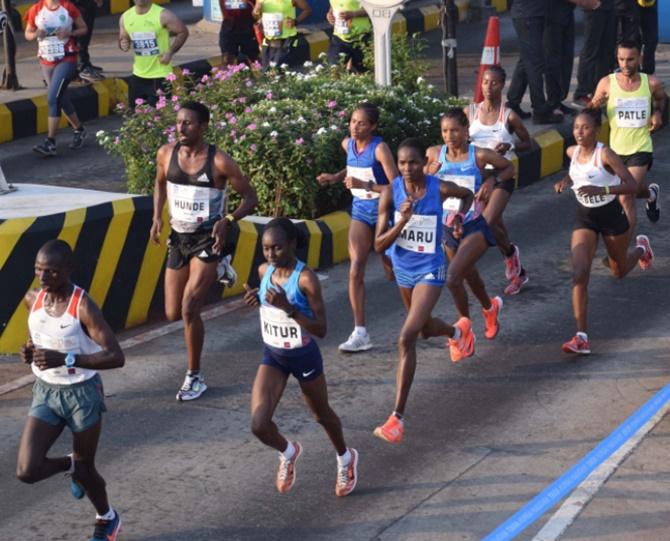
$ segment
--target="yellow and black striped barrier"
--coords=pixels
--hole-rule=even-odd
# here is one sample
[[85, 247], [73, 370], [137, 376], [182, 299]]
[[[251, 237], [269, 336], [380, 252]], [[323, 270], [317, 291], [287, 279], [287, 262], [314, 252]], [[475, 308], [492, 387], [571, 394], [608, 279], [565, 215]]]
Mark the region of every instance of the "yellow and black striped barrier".
[[[0, 298], [0, 353], [15, 353], [27, 338], [27, 311], [22, 299], [29, 288], [37, 286], [33, 268], [36, 253], [47, 240], [60, 237], [73, 247], [77, 264], [72, 280], [86, 289], [101, 308], [107, 320], [115, 330], [133, 327], [152, 319], [157, 320], [163, 317], [163, 275], [167, 250], [166, 243], [169, 227], [164, 228], [159, 246], [150, 243], [149, 234], [153, 212], [152, 197], [144, 196], [122, 199], [89, 207], [41, 217], [0, 220], [0, 283], [2, 287]], [[327, 267], [347, 259], [347, 237], [350, 218], [346, 212], [336, 212], [317, 220], [298, 223], [308, 239], [307, 244], [297, 255], [314, 268]], [[262, 259], [260, 240], [263, 225], [242, 219], [231, 238], [236, 244], [232, 262], [240, 278], [234, 288], [224, 291], [218, 284], [211, 293], [209, 301], [242, 293], [244, 281], [255, 285], [258, 280], [256, 270]]]

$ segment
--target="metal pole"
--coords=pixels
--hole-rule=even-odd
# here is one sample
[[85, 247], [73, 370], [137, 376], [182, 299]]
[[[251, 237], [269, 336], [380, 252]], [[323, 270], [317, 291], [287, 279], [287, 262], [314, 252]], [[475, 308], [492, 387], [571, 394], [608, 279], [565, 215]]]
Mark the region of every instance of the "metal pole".
[[443, 62], [445, 81], [445, 90], [448, 96], [458, 96], [457, 57], [456, 24], [458, 20], [458, 10], [455, 4], [454, 0], [443, 0], [442, 19], [442, 38]]
[[0, 88], [14, 90], [20, 90], [20, 86], [16, 72], [16, 65], [15, 61], [16, 51], [16, 44], [14, 36], [14, 26], [12, 23], [12, 11], [11, 0], [2, 0], [1, 4], [2, 10], [0, 13], [0, 32], [3, 38], [4, 54], [4, 67], [0, 83]]

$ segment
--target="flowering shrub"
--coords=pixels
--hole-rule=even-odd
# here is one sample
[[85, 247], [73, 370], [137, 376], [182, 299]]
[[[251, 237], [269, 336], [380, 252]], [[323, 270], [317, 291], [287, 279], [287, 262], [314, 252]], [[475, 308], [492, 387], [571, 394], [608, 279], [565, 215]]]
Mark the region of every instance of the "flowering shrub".
[[375, 86], [372, 75], [350, 75], [340, 68], [306, 62], [300, 73], [280, 67], [264, 72], [259, 67], [235, 66], [214, 70], [198, 79], [185, 72], [179, 78], [172, 77], [172, 96], [161, 95], [154, 108], [138, 100], [134, 113], [122, 107], [125, 121], [118, 133], [97, 132], [98, 139], [105, 149], [120, 156], [125, 162], [129, 190], [134, 193], [149, 193], [153, 190], [156, 151], [161, 144], [175, 141], [175, 119], [181, 103], [188, 100], [200, 101], [209, 107], [211, 115], [208, 140], [232, 156], [251, 180], [258, 194], [259, 204], [256, 213], [268, 216], [284, 215], [302, 218], [312, 218], [343, 207], [347, 195], [342, 185], [322, 189], [314, 179], [321, 172], [337, 172], [345, 166], [345, 156], [340, 145], [343, 138], [348, 135], [348, 123], [351, 112], [357, 103], [367, 100], [377, 104], [381, 111], [379, 133], [394, 149], [404, 137], [419, 136], [431, 144], [439, 139], [438, 117], [449, 103], [435, 97], [430, 86], [419, 76], [410, 83], [383, 88]]

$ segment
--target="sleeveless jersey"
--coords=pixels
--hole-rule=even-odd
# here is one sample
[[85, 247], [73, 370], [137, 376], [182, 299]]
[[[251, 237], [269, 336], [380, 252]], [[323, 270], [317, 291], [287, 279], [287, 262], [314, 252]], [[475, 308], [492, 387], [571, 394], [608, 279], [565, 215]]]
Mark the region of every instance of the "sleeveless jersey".
[[181, 145], [177, 143], [173, 149], [167, 173], [167, 195], [170, 218], [170, 224], [173, 230], [180, 233], [193, 233], [212, 230], [215, 222], [221, 219], [226, 197], [227, 187], [222, 190], [215, 187], [214, 180], [214, 160], [216, 149], [213, 145], [209, 145], [207, 158], [203, 167], [196, 174], [187, 174], [180, 167], [178, 161], [178, 151]]
[[[75, 286], [64, 314], [59, 317], [54, 317], [48, 314], [44, 306], [44, 300], [47, 293], [43, 290], [39, 291], [31, 309], [28, 319], [28, 325], [31, 338], [36, 347], [58, 351], [62, 353], [89, 354], [99, 352], [102, 348], [91, 339], [84, 331], [79, 318], [79, 308], [81, 300], [86, 293], [82, 288]], [[69, 385], [88, 380], [96, 374], [95, 370], [76, 367], [68, 368], [64, 366], [41, 370], [31, 363], [32, 371], [36, 377], [50, 384], [63, 385]]]
[[591, 158], [588, 163], [579, 163], [577, 160], [580, 150], [580, 146], [576, 146], [571, 160], [569, 171], [569, 175], [573, 182], [572, 188], [579, 203], [586, 207], [590, 208], [603, 206], [614, 200], [617, 196], [613, 194], [606, 195], [584, 196], [579, 195], [578, 190], [583, 186], [595, 186], [602, 187], [619, 185], [621, 182], [618, 176], [609, 172], [603, 165], [601, 155], [603, 147], [602, 143], [598, 142]]
[[[294, 350], [299, 350], [309, 344], [311, 337], [294, 319], [289, 317], [284, 311], [265, 303], [264, 299], [269, 288], [274, 287], [271, 278], [276, 268], [269, 264], [259, 286], [261, 330], [264, 343], [271, 349], [285, 356], [289, 350], [293, 350], [290, 354], [299, 354]], [[305, 266], [304, 262], [297, 260], [295, 268], [286, 283], [281, 286], [285, 291], [288, 301], [301, 313], [311, 318], [313, 314], [306, 297], [299, 287], [299, 277]]]
[[[466, 160], [459, 162], [450, 162], [447, 158], [448, 145], [443, 145], [440, 150], [439, 157], [440, 168], [435, 175], [443, 181], [450, 181], [462, 187], [464, 187], [476, 194], [482, 183], [482, 176], [479, 168], [476, 162], [476, 148], [474, 144], [470, 144], [468, 150], [468, 156]], [[450, 213], [459, 211], [461, 204], [461, 199], [450, 197], [445, 200], [443, 204], [444, 213], [442, 218], [446, 221], [447, 217]], [[481, 209], [479, 205], [473, 201], [473, 204], [467, 212], [463, 222], [464, 223], [474, 220], [480, 215]]]
[[[440, 222], [442, 215], [442, 205], [440, 191], [440, 182], [438, 178], [426, 175], [426, 190], [423, 198], [414, 202], [413, 215], [389, 250], [392, 261], [393, 267], [405, 272], [415, 274], [429, 273], [434, 271], [444, 264], [444, 254], [441, 246], [442, 238], [442, 226]], [[399, 176], [392, 181], [394, 222], [400, 219], [399, 209], [407, 199], [408, 195], [406, 191], [403, 177]]]
[[[387, 185], [388, 181], [382, 165], [375, 157], [376, 149], [381, 142], [382, 144], [382, 138], [375, 135], [362, 151], [357, 150], [354, 139], [350, 137], [347, 148], [347, 176], [354, 177], [364, 181], [372, 181], [377, 184], [383, 185]], [[364, 189], [352, 189], [351, 192], [354, 197], [354, 205], [359, 201], [363, 202], [378, 199], [381, 195], [376, 192], [368, 191]], [[378, 203], [374, 201], [374, 207]]]
[[359, 0], [330, 0], [330, 3], [335, 21], [333, 30], [333, 34], [344, 41], [349, 42], [354, 38], [362, 34], [371, 32], [371, 22], [367, 16], [355, 17], [347, 21], [339, 16], [339, 13], [346, 11], [359, 11], [361, 7]]
[[295, 26], [288, 28], [284, 22], [287, 18], [296, 19], [296, 9], [293, 5], [291, 0], [264, 0], [262, 6], [262, 14], [261, 21], [265, 38], [271, 40], [285, 39], [297, 35], [297, 29]]
[[134, 53], [133, 74], [139, 77], [150, 79], [164, 78], [173, 71], [172, 62], [166, 65], [160, 63], [161, 56], [169, 50], [169, 32], [160, 22], [161, 12], [165, 9], [153, 3], [148, 12], [143, 14], [138, 14], [134, 6], [124, 12], [123, 17], [124, 28], [129, 35]]
[[471, 142], [476, 146], [493, 150], [498, 144], [502, 143], [511, 144], [510, 150], [503, 156], [507, 159], [511, 159], [514, 142], [514, 136], [509, 132], [508, 125], [508, 121], [511, 110], [501, 104], [498, 117], [495, 123], [490, 125], [483, 124], [479, 118], [481, 104], [470, 104], [469, 111], [469, 116], [470, 122], [469, 133]]
[[62, 61], [77, 62], [76, 54], [78, 50], [75, 38], [71, 36], [63, 41], [57, 37], [57, 33], [62, 30], [72, 31], [74, 20], [81, 16], [79, 9], [68, 1], [64, 1], [54, 9], [50, 9], [43, 0], [42, 0], [30, 8], [26, 14], [26, 22], [38, 29], [45, 31], [47, 35], [43, 38], [38, 40], [38, 57], [43, 65], [55, 65]]
[[610, 89], [607, 105], [607, 113], [610, 129], [610, 146], [618, 155], [625, 156], [641, 152], [653, 152], [653, 146], [649, 128], [651, 113], [652, 96], [647, 74], [640, 73], [640, 85], [637, 90], [630, 92], [625, 91], [619, 86], [615, 74], [609, 74]]

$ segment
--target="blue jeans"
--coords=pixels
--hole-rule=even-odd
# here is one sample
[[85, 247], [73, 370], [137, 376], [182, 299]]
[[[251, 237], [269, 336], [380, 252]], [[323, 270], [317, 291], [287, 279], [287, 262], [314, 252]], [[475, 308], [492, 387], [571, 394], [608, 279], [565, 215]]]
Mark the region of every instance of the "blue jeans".
[[60, 118], [61, 108], [68, 116], [76, 112], [72, 104], [67, 93], [67, 88], [70, 82], [75, 78], [76, 72], [76, 63], [66, 61], [62, 61], [54, 66], [50, 66], [41, 64], [42, 74], [48, 86], [48, 116], [52, 118]]

